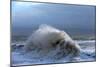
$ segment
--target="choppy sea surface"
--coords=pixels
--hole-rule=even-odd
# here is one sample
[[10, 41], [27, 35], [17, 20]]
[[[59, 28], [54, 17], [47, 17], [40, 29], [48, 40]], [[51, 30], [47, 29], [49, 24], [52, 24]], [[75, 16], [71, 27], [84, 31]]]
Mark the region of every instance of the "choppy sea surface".
[[[48, 56], [43, 56], [43, 57], [37, 54], [37, 52], [35, 51], [28, 53], [24, 53], [22, 49], [21, 50], [21, 46], [18, 48], [17, 48], [13, 46], [12, 48], [11, 57], [12, 55], [11, 60], [13, 66], [22, 65], [29, 65], [44, 64], [48, 64], [57, 63], [61, 63], [76, 62], [80, 62], [91, 61], [95, 61], [96, 59], [96, 52], [95, 48], [96, 44], [95, 45], [95, 40], [76, 40], [74, 41], [78, 42], [79, 46], [80, 44], [81, 50], [80, 54], [77, 58], [76, 56], [75, 58], [70, 60], [69, 57], [65, 56], [62, 56], [60, 59], [56, 58], [58, 56], [51, 58], [50, 56], [54, 54], [49, 53], [51, 54], [48, 54]], [[25, 43], [23, 42], [15, 42], [13, 44], [12, 42], [12, 46], [14, 44], [21, 45]]]

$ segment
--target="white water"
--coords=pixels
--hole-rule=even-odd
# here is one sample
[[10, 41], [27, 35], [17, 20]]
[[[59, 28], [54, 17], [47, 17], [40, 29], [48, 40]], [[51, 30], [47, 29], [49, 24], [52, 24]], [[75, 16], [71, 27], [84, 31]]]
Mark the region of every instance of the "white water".
[[[27, 65], [34, 64], [32, 65], [37, 64], [43, 64], [58, 63], [63, 63], [67, 62], [65, 63], [70, 62], [74, 62], [89, 61], [95, 61], [95, 40], [88, 40], [82, 41], [84, 40], [77, 40], [79, 41], [76, 40], [80, 46], [82, 50], [81, 51], [80, 56], [76, 57], [72, 59], [69, 59], [70, 56], [63, 56], [60, 58], [56, 58], [61, 55], [56, 55], [55, 57], [54, 53], [57, 52], [55, 50], [53, 51], [52, 49], [51, 53], [50, 53], [46, 56], [42, 56], [36, 53], [38, 52], [35, 50], [31, 52], [27, 53], [24, 53], [22, 49], [16, 48], [16, 50], [12, 51], [12, 65]], [[17, 42], [18, 46], [19, 44], [23, 44], [25, 43], [19, 42]]]

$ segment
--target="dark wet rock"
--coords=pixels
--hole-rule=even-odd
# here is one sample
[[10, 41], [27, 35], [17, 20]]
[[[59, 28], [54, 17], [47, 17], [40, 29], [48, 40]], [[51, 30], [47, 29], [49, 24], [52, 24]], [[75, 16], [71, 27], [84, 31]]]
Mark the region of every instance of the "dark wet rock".
[[17, 50], [18, 50], [24, 47], [24, 45], [16, 44], [15, 44], [11, 45], [11, 47], [12, 51]]

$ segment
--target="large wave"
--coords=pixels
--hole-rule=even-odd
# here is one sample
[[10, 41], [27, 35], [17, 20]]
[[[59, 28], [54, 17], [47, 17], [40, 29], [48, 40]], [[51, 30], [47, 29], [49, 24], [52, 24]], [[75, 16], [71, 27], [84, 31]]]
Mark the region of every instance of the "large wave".
[[51, 53], [52, 55], [50, 56], [54, 57], [56, 55], [65, 56], [66, 54], [66, 56], [71, 54], [71, 56], [75, 56], [79, 55], [80, 49], [78, 44], [72, 40], [70, 36], [65, 32], [61, 30], [59, 30], [53, 27], [46, 25], [42, 25], [38, 28], [40, 29], [38, 29], [34, 32], [32, 34], [29, 38], [24, 46], [24, 48], [23, 49], [27, 52], [34, 51], [32, 50], [37, 50], [38, 51], [37, 54], [40, 54], [42, 56], [47, 55]]
[[[31, 36], [30, 35], [26, 42], [18, 44], [11, 45], [13, 46], [11, 47], [15, 49], [13, 50], [15, 50], [13, 55], [12, 57], [14, 61], [13, 62], [13, 64], [19, 64], [19, 61], [20, 60], [16, 60], [16, 55], [18, 59], [18, 57], [21, 58], [20, 62], [27, 62], [31, 64], [38, 64], [53, 63], [71, 62], [76, 62], [78, 58], [77, 57], [85, 55], [84, 52], [83, 53], [79, 45], [77, 44], [80, 44], [76, 42], [78, 41], [74, 41], [67, 33], [62, 30], [57, 29], [51, 26], [45, 25], [41, 25], [37, 30], [33, 32]], [[24, 57], [24, 59], [22, 58], [20, 57]], [[18, 61], [18, 63], [16, 62], [15, 61]], [[44, 62], [41, 62], [42, 61]], [[20, 64], [22, 65], [21, 63]]]

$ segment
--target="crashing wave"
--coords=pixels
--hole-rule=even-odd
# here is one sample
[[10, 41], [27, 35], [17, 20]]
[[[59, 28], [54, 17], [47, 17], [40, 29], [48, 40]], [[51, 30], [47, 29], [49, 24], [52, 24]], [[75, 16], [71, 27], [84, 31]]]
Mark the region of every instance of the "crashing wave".
[[29, 37], [24, 46], [23, 49], [26, 53], [33, 52], [33, 56], [34, 55], [34, 51], [38, 54], [42, 56], [46, 56], [60, 58], [64, 56], [66, 56], [70, 55], [71, 58], [74, 57], [78, 56], [80, 52], [80, 48], [78, 44], [72, 40], [72, 38], [65, 32], [61, 30], [55, 28], [51, 26], [45, 25], [41, 25], [37, 30], [33, 32], [31, 36]]
[[15, 65], [22, 65], [35, 64], [39, 64], [56, 63], [73, 62], [88, 61], [94, 61], [96, 56], [95, 55], [95, 41], [76, 41], [72, 40], [72, 39], [67, 33], [63, 31], [47, 25], [41, 25], [37, 30], [33, 32], [31, 36], [28, 38], [26, 42], [12, 43], [12, 62], [13, 60], [12, 64]]

